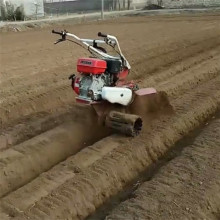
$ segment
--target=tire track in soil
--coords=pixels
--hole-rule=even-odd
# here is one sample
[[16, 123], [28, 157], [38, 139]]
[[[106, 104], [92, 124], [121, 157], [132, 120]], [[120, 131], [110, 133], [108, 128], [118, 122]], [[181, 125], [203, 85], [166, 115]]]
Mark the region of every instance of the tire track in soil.
[[[28, 153], [29, 157], [34, 158], [40, 158], [41, 153], [37, 152], [43, 152], [46, 144], [40, 144], [42, 138], [47, 138], [49, 131], [32, 139], [17, 146], [3, 153], [3, 161], [5, 156], [7, 158], [7, 162], [3, 163], [2, 168], [3, 172], [2, 172], [0, 184], [4, 185], [6, 186], [1, 188], [0, 195], [4, 195], [12, 191], [28, 182], [40, 174], [41, 171], [46, 171], [57, 163], [63, 160], [77, 151], [82, 148], [82, 136], [80, 144], [73, 139], [75, 138], [71, 134], [71, 130], [77, 130], [77, 125], [71, 125], [67, 131], [67, 137], [70, 133], [71, 139], [69, 137], [67, 147], [62, 147], [63, 139], [58, 139], [58, 143], [55, 141], [50, 141], [50, 143], [48, 149], [52, 148], [55, 143], [56, 151], [46, 151], [49, 153], [44, 153], [44, 159], [41, 161], [46, 161], [47, 155], [51, 157], [56, 159], [55, 161], [45, 162], [43, 170], [36, 172], [32, 172], [31, 170], [36, 169], [36, 163], [33, 163], [30, 167], [29, 161], [26, 157], [26, 153], [23, 149], [29, 148]], [[193, 87], [199, 83], [203, 83], [217, 76], [218, 72], [210, 71], [210, 73], [206, 74], [206, 70], [209, 70], [213, 67], [215, 71], [216, 71], [215, 59], [212, 59], [211, 65], [204, 60], [204, 65], [207, 67], [202, 70], [205, 72], [199, 72], [192, 75], [183, 72], [184, 76], [187, 76], [182, 81], [178, 79], [176, 81], [171, 78], [170, 81], [170, 86], [167, 82], [165, 91], [171, 92], [171, 94], [175, 94], [175, 91], [180, 91], [184, 92], [189, 88], [185, 85], [188, 84]], [[23, 161], [22, 165], [23, 169], [18, 169], [20, 170], [5, 176], [4, 172], [8, 173], [18, 166], [17, 163], [20, 163], [21, 157]], [[57, 136], [61, 137], [65, 131], [62, 128], [60, 132], [59, 126], [58, 129], [56, 128], [51, 131], [53, 136], [55, 132]], [[22, 157], [18, 156], [14, 157], [9, 155], [14, 151], [20, 151], [25, 152]], [[68, 148], [75, 145], [79, 145], [77, 149], [73, 148], [72, 151]], [[59, 158], [57, 152], [64, 152]], [[25, 178], [22, 177], [24, 172], [26, 173]], [[51, 140], [50, 135], [47, 139]], [[87, 115], [86, 111], [83, 115]], [[86, 144], [89, 141], [85, 140]], [[14, 182], [15, 179], [19, 179], [18, 180]], [[99, 135], [102, 137], [105, 135]], [[172, 86], [175, 84], [175, 87]], [[82, 129], [83, 131], [86, 129]], [[48, 144], [48, 142], [45, 143]]]
[[[71, 179], [67, 181], [54, 190], [50, 194], [34, 204], [34, 206], [24, 212], [19, 219], [29, 218], [34, 219], [51, 219], [70, 218], [83, 218], [94, 212], [96, 207], [100, 206], [108, 197], [113, 195], [123, 188], [123, 186], [137, 176], [144, 169], [149, 166], [160, 157], [178, 140], [195, 128], [217, 110], [218, 105], [220, 101], [220, 93], [217, 89], [220, 85], [220, 80], [218, 76], [216, 79], [210, 81], [205, 85], [187, 93], [180, 98], [174, 101], [176, 111], [176, 115], [169, 117], [165, 117], [155, 122], [151, 132], [141, 135], [141, 138], [127, 140], [125, 144], [122, 144], [87, 168], [78, 173]], [[115, 142], [105, 143], [111, 145]], [[134, 149], [133, 146], [139, 146]]]
[[117, 206], [105, 219], [125, 219], [127, 220], [136, 218], [139, 219], [208, 219], [219, 219], [220, 213], [220, 195], [217, 193], [220, 192], [220, 156], [219, 152], [220, 140], [220, 114], [218, 113], [217, 118], [197, 136], [195, 140], [182, 151], [180, 155], [169, 162], [159, 170], [159, 172], [154, 175], [152, 179], [141, 184], [129, 199]]

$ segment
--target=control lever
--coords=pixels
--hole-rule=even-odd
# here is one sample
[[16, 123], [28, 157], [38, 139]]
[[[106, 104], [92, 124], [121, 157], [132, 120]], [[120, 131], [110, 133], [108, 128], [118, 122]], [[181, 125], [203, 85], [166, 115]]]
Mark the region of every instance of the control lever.
[[63, 41], [65, 41], [65, 39], [59, 39], [55, 42], [54, 43], [55, 45]]

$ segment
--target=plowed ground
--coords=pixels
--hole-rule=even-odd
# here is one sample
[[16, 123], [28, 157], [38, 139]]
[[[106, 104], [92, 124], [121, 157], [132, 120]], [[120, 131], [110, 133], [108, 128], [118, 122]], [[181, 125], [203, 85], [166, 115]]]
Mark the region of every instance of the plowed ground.
[[[94, 37], [97, 32], [102, 31], [116, 35], [121, 43], [121, 47], [132, 66], [131, 78], [137, 80], [142, 87], [154, 87], [159, 90], [167, 92], [171, 103], [174, 108], [174, 114], [168, 115], [160, 115], [150, 122], [145, 121], [145, 127], [141, 135], [135, 138], [130, 138], [119, 135], [109, 135], [108, 131], [94, 125], [93, 114], [89, 108], [76, 106], [70, 84], [67, 79], [70, 74], [74, 72], [77, 58], [88, 54], [69, 42], [59, 44], [55, 47], [52, 43], [57, 37], [51, 35], [49, 29], [35, 30], [27, 32], [11, 33], [2, 33], [0, 37], [1, 41], [1, 65], [0, 116], [1, 124], [0, 147], [0, 219], [83, 219], [90, 215], [107, 200], [121, 190], [141, 172], [147, 169], [160, 158], [179, 140], [183, 138], [210, 118], [218, 110], [220, 102], [220, 30], [219, 15], [211, 16], [172, 16], [151, 18], [147, 17], [127, 17], [105, 22], [90, 23], [82, 25], [64, 26], [69, 31], [86, 38]], [[219, 196], [215, 200], [219, 202]], [[60, 29], [63, 27], [52, 27]]]
[[160, 170], [152, 179], [142, 184], [135, 192], [132, 198], [121, 204], [109, 215], [107, 219], [185, 219], [187, 215], [187, 219], [219, 219], [220, 215], [220, 157], [219, 153], [220, 139], [220, 120], [219, 117], [214, 121], [195, 139], [193, 143], [185, 148], [179, 157], [176, 158], [162, 168]]

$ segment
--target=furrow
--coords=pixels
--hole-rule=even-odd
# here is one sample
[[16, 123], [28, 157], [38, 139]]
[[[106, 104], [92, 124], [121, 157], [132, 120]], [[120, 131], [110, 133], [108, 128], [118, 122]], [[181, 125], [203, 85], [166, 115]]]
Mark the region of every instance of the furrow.
[[[61, 185], [68, 180], [75, 176], [75, 174], [80, 173], [89, 166], [119, 146], [123, 139], [123, 138], [119, 137], [111, 136], [97, 142], [93, 145], [86, 148], [80, 151], [80, 153], [74, 155], [69, 158], [65, 161], [57, 165], [51, 169], [47, 172], [42, 173], [40, 176], [29, 183], [18, 189], [6, 196], [2, 198], [0, 204], [5, 207], [6, 210], [10, 210], [10, 215], [14, 215], [25, 210], [30, 207], [43, 197], [48, 195], [50, 193], [60, 185]], [[106, 140], [110, 142], [113, 140], [117, 140], [119, 141], [110, 146], [105, 145]], [[17, 204], [15, 209], [14, 203], [18, 203]], [[126, 140], [125, 136], [124, 140]]]
[[[18, 218], [22, 219], [27, 218], [36, 219], [38, 218], [34, 213], [50, 203], [49, 208], [53, 203], [53, 199], [58, 200], [60, 208], [57, 210], [50, 208], [46, 218], [59, 219], [61, 214], [65, 218], [80, 219], [85, 217], [95, 211], [90, 207], [98, 207], [110, 196], [116, 194], [128, 182], [138, 175], [142, 171], [152, 164], [152, 160], [156, 160], [160, 157], [178, 140], [183, 137], [198, 126], [212, 114], [217, 110], [220, 100], [220, 93], [218, 89], [220, 85], [219, 77], [203, 86], [202, 93], [200, 88], [190, 91], [177, 100], [173, 101], [174, 107], [187, 106], [180, 110], [177, 110], [175, 116], [165, 117], [155, 122], [151, 132], [149, 132], [135, 139], [131, 139], [113, 150], [105, 156], [94, 163], [81, 173], [77, 174], [72, 178], [54, 190], [47, 196], [35, 203], [35, 206], [25, 211], [25, 213]], [[58, 199], [63, 192], [72, 189], [78, 189], [80, 193], [74, 193], [64, 201]], [[150, 148], [153, 153], [153, 157], [149, 161], [150, 156], [148, 152]], [[113, 144], [110, 141], [109, 145]]]
[[192, 144], [184, 149], [180, 156], [176, 158], [160, 169], [160, 171], [151, 180], [144, 183], [137, 189], [132, 198], [122, 203], [116, 208], [111, 213], [106, 219], [125, 219], [127, 220], [136, 218], [139, 219], [149, 219], [150, 215], [152, 219], [218, 219], [220, 211], [220, 197], [218, 192], [220, 192], [220, 157], [219, 153], [220, 135], [220, 119], [215, 119], [209, 126], [204, 129], [200, 135], [196, 138]]
[[[75, 153], [81, 149], [103, 137], [107, 134], [103, 132], [95, 136], [94, 131], [96, 134], [96, 130], [101, 128], [96, 127], [92, 121], [89, 121], [89, 111], [84, 111], [85, 115], [83, 120], [81, 120], [81, 123], [75, 121], [75, 123], [66, 123], [55, 128], [29, 140], [13, 147], [13, 149], [9, 149], [1, 152], [0, 157], [0, 197], [1, 197], [18, 188], [26, 184], [31, 180], [43, 172], [46, 171], [56, 164], [64, 160], [69, 156]], [[92, 132], [89, 127], [93, 125], [94, 130]], [[88, 134], [85, 138], [84, 132]]]
[[[1, 105], [0, 112], [0, 121], [3, 125], [18, 118], [21, 118], [34, 112], [38, 112], [45, 111], [49, 112], [54, 110], [59, 106], [66, 104], [70, 104], [74, 99], [74, 97], [69, 86], [65, 83], [61, 77], [58, 81], [53, 77], [47, 83], [47, 85], [50, 81], [50, 87], [46, 86], [44, 81], [36, 83], [35, 81], [31, 80], [29, 87], [23, 88], [17, 88], [19, 91], [14, 94], [10, 90], [7, 99], [3, 100]], [[145, 52], [141, 53], [142, 60], [136, 59], [132, 73], [134, 78], [140, 78], [145, 75], [149, 75], [148, 72], [155, 72], [162, 69], [172, 66], [177, 63], [183, 61], [189, 57], [195, 56], [199, 56], [197, 61], [191, 61], [194, 62], [199, 62], [198, 60], [207, 58], [207, 59], [211, 56], [212, 52], [215, 53], [213, 48], [216, 47], [219, 38], [215, 36], [214, 38], [212, 34], [209, 36], [203, 37], [202, 40], [195, 42], [195, 39], [187, 43], [190, 45], [190, 49], [185, 47], [181, 48], [181, 44], [185, 45], [185, 43], [177, 44], [171, 51], [170, 49], [163, 54], [148, 57], [148, 53]], [[63, 68], [59, 67], [51, 72], [63, 72]], [[70, 65], [64, 67], [68, 69], [65, 71], [70, 71]], [[44, 76], [49, 75], [48, 70], [42, 75]], [[162, 74], [161, 79], [162, 81], [166, 74]], [[200, 45], [206, 41], [205, 47]], [[191, 62], [189, 61], [185, 68], [190, 68], [187, 66]], [[200, 53], [205, 55], [200, 57]], [[165, 59], [165, 57], [169, 57], [169, 59]], [[6, 97], [7, 94], [4, 95], [5, 89], [3, 95]], [[57, 78], [57, 73], [55, 73], [55, 74]], [[17, 91], [15, 88], [13, 91]], [[147, 64], [149, 61], [150, 65]], [[208, 55], [210, 51], [210, 56]], [[146, 71], [146, 66], [148, 67]], [[160, 64], [160, 67], [157, 65]]]
[[[203, 82], [212, 78], [220, 73], [214, 71], [217, 71], [219, 69], [217, 59], [212, 58], [208, 63], [204, 62], [203, 66], [207, 66], [207, 68], [211, 68], [212, 65], [214, 70], [207, 73], [206, 68], [203, 72], [198, 71], [197, 66], [195, 70], [195, 74], [193, 75], [189, 73], [181, 73], [185, 76], [183, 81], [179, 80], [180, 76], [177, 75], [170, 83], [165, 83], [164, 87], [167, 88], [163, 90], [171, 93], [172, 95], [176, 93], [180, 94], [181, 88], [185, 89], [184, 91], [188, 89], [187, 84], [189, 84], [192, 88], [199, 83]], [[70, 151], [64, 151], [62, 145], [62, 138], [58, 145], [55, 141], [50, 141], [50, 146], [57, 145], [57, 150], [67, 152], [62, 154], [63, 156], [55, 156], [57, 160], [44, 164], [44, 168], [37, 172], [36, 171], [31, 174], [26, 175], [25, 181], [20, 177], [23, 171], [18, 171], [9, 177], [4, 175], [5, 170], [1, 172], [3, 176], [2, 180], [3, 182], [6, 177], [7, 181], [11, 182], [13, 178], [20, 178], [22, 179], [16, 182], [14, 187], [12, 183], [8, 189], [7, 183], [5, 186], [7, 190], [2, 187], [2, 192], [0, 195], [4, 195], [22, 185], [28, 181], [39, 175], [42, 170], [44, 171], [47, 170], [58, 162], [63, 160], [66, 156], [70, 156], [76, 150]], [[41, 136], [47, 139], [47, 131], [45, 134], [41, 134], [40, 136], [28, 141], [24, 144], [25, 145], [21, 144], [13, 150], [11, 151], [18, 151], [15, 149], [24, 149], [21, 151], [26, 153], [29, 151], [31, 152], [29, 157], [40, 157], [38, 156], [42, 153], [37, 154], [35, 152], [40, 152], [45, 148], [46, 144], [40, 142]], [[20, 167], [28, 167], [25, 163], [29, 163], [26, 155], [22, 155], [22, 158], [24, 158], [24, 161]], [[9, 162], [5, 162], [4, 167], [6, 169], [11, 169], [9, 164], [11, 163], [11, 156], [7, 158], [9, 158]], [[60, 131], [58, 132], [55, 128], [55, 132], [59, 138], [60, 135]], [[77, 129], [70, 126], [72, 128], [67, 131], [67, 135], [71, 130]], [[35, 162], [30, 168], [35, 169]], [[74, 142], [70, 142], [66, 145], [73, 145]], [[181, 107], [176, 106], [177, 109], [183, 108], [181, 104], [180, 105]], [[3, 154], [8, 155], [8, 152], [3, 152], [2, 156]], [[13, 167], [16, 163], [13, 158]], [[68, 141], [74, 141], [73, 137]], [[52, 155], [56, 154], [53, 151]], [[32, 156], [32, 154], [36, 154], [35, 156]], [[61, 131], [64, 133], [66, 130]], [[35, 144], [31, 144], [32, 141]], [[30, 151], [30, 145], [32, 146]], [[77, 149], [81, 149], [78, 146]], [[51, 139], [49, 136], [49, 140]], [[26, 148], [27, 152], [25, 152]], [[82, 136], [81, 141], [82, 143]], [[24, 147], [26, 145], [28, 146]], [[48, 153], [49, 155], [49, 150]]]
[[[210, 52], [212, 53], [207, 61], [201, 60], [190, 68], [186, 70], [180, 71], [173, 75], [175, 71], [170, 75], [166, 75], [170, 73], [169, 71], [164, 71], [166, 72], [160, 74], [161, 79], [157, 78], [160, 76], [155, 76], [155, 81], [153, 76], [148, 80], [141, 82], [142, 87], [153, 86], [160, 90], [167, 92], [172, 98], [177, 96], [189, 89], [193, 89], [199, 84], [204, 83], [212, 78], [217, 76], [220, 71], [220, 65], [218, 61], [219, 55], [216, 54], [216, 57], [213, 58], [214, 52]], [[36, 124], [34, 120], [33, 123], [29, 122], [29, 124], [21, 124], [19, 128], [21, 134], [14, 133], [13, 130], [8, 132], [4, 132], [4, 134], [0, 135], [1, 144], [0, 145], [0, 149], [6, 148], [13, 145], [17, 144], [23, 140], [24, 141], [28, 138], [38, 134], [44, 132], [50, 128], [53, 128], [50, 126], [57, 124], [57, 125], [64, 120], [60, 121], [59, 118], [64, 118], [65, 115], [68, 119], [68, 115], [72, 114], [75, 119], [75, 115], [79, 115], [77, 108], [73, 108], [74, 111], [68, 112], [63, 115], [58, 115], [56, 114], [48, 119], [51, 121], [54, 117], [54, 123], [48, 123], [48, 126], [43, 126], [47, 123], [47, 118], [43, 118], [42, 123], [38, 123]], [[15, 130], [19, 129], [16, 126]], [[27, 129], [28, 126], [32, 129]], [[39, 132], [39, 125], [41, 130]], [[161, 80], [166, 79], [167, 80]]]
[[209, 51], [205, 51], [200, 54], [200, 53], [193, 56], [194, 57], [189, 57], [178, 62], [166, 69], [164, 70], [163, 68], [162, 70], [157, 72], [153, 75], [141, 80], [140, 85], [143, 86], [155, 87], [156, 85], [165, 81], [168, 79], [180, 74], [184, 73], [188, 73], [188, 72], [197, 68], [198, 69], [200, 65], [204, 65], [204, 63], [207, 63], [214, 58], [219, 55], [219, 51], [214, 48], [213, 48]]

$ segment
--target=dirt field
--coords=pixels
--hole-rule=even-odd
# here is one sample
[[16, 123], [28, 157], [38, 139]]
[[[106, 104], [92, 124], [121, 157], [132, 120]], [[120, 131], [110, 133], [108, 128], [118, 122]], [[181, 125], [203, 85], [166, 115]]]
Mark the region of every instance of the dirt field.
[[151, 180], [144, 183], [138, 188], [132, 198], [118, 206], [107, 219], [185, 219], [187, 216], [187, 219], [220, 219], [220, 196], [218, 192], [220, 192], [220, 155], [215, 152], [219, 152], [220, 140], [220, 120], [219, 118], [213, 122], [195, 139], [193, 144], [187, 147], [181, 154], [181, 155], [173, 160], [161, 169]]
[[[117, 36], [125, 55], [132, 66], [131, 78], [137, 80], [142, 87], [154, 87], [159, 90], [167, 92], [175, 113], [171, 115], [161, 115], [147, 124], [139, 137], [132, 138], [111, 134], [98, 126], [94, 128], [93, 115], [90, 108], [76, 106], [68, 76], [76, 71], [75, 66], [78, 57], [88, 55], [84, 50], [68, 42], [53, 46], [56, 37], [51, 34], [49, 28], [24, 32], [9, 33], [1, 33], [0, 38], [1, 42], [0, 115], [1, 128], [0, 133], [0, 219], [83, 219], [92, 214], [109, 199], [117, 194], [144, 171], [147, 170], [170, 150], [178, 140], [183, 139], [197, 128], [202, 126], [218, 111], [220, 104], [220, 24], [218, 15], [200, 16], [126, 17], [110, 21], [51, 28], [60, 29], [64, 28], [82, 37], [95, 37], [98, 31], [110, 33]], [[220, 199], [217, 193], [219, 189], [219, 179], [213, 177], [219, 175], [219, 166], [209, 168], [209, 158], [215, 158], [215, 164], [220, 163], [220, 158], [216, 156], [219, 152], [219, 136], [213, 136], [217, 144], [212, 149], [212, 128], [218, 133], [219, 120], [199, 135], [198, 141], [207, 140], [207, 149], [195, 151], [190, 146], [182, 156], [159, 172], [158, 177], [140, 187], [136, 192], [137, 198], [122, 204], [106, 218], [143, 219], [145, 215], [152, 219], [158, 219], [158, 215], [168, 216], [169, 209], [174, 211], [173, 219], [177, 219], [177, 215], [200, 219], [201, 215], [198, 210], [191, 215], [190, 209], [183, 213], [175, 204], [168, 209], [165, 208], [166, 201], [176, 196], [181, 188], [186, 189], [189, 181], [201, 181], [199, 171], [190, 180], [185, 172], [195, 172], [195, 167], [182, 167], [191, 155], [196, 158], [200, 158], [198, 167], [202, 166], [202, 159], [207, 164], [207, 172], [211, 172], [208, 185], [213, 186], [213, 190], [204, 190], [203, 186], [190, 188], [192, 195], [196, 195], [193, 208], [204, 207], [198, 192], [202, 192], [211, 208], [203, 209], [203, 216], [208, 219], [218, 219], [220, 212], [218, 206]], [[170, 180], [170, 184], [179, 184], [176, 189], [174, 186], [164, 198], [163, 193], [165, 189], [163, 184]], [[181, 175], [181, 171], [186, 175], [186, 179], [179, 178], [177, 183], [172, 174], [168, 175], [170, 169]], [[184, 196], [178, 199], [179, 207], [185, 207], [188, 197]], [[140, 197], [143, 190], [150, 193], [153, 186], [156, 193], [152, 192], [151, 196]], [[123, 213], [124, 207], [132, 207], [126, 218]], [[144, 207], [148, 198], [155, 206]], [[138, 208], [143, 209], [135, 215], [133, 211], [136, 203]], [[179, 169], [175, 171], [172, 167], [176, 165]], [[143, 208], [137, 204], [141, 203]]]

